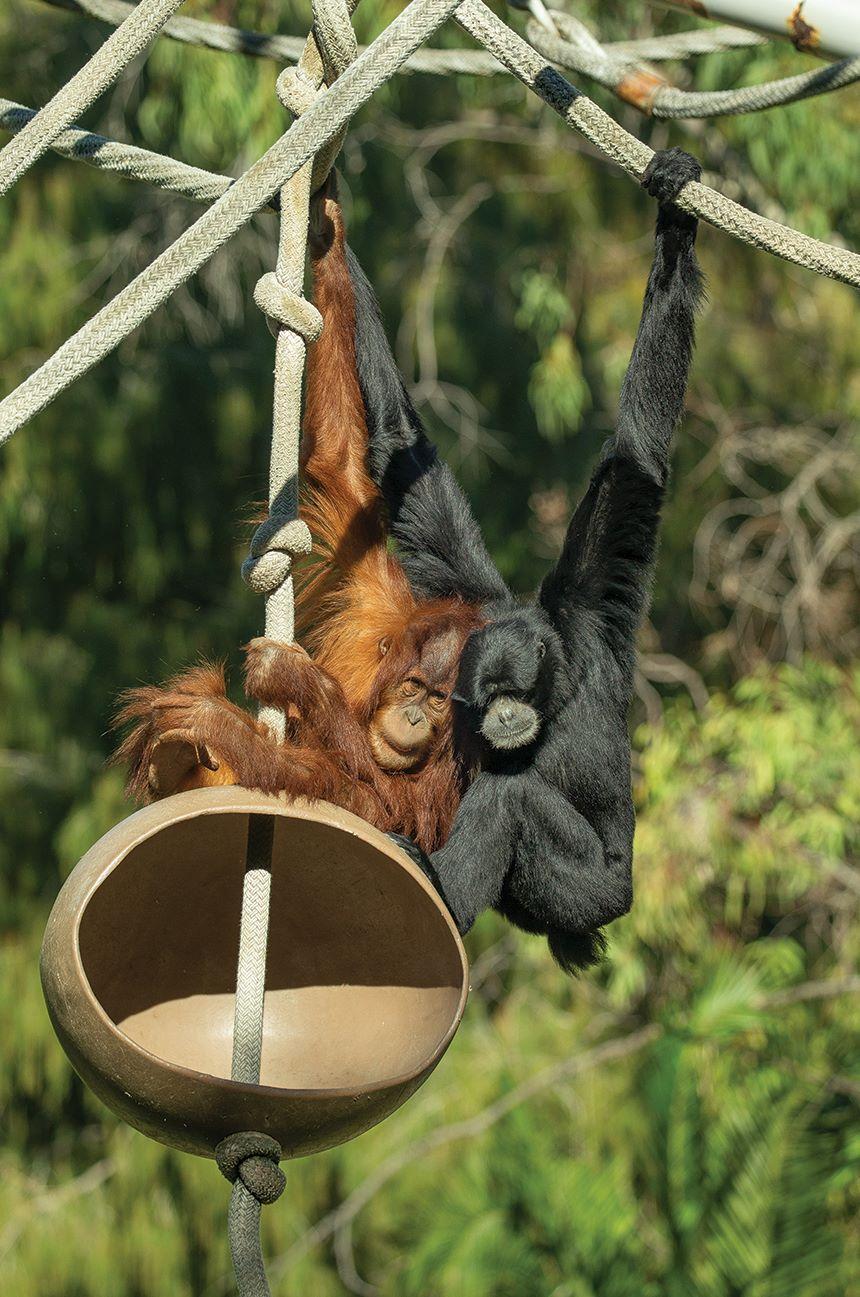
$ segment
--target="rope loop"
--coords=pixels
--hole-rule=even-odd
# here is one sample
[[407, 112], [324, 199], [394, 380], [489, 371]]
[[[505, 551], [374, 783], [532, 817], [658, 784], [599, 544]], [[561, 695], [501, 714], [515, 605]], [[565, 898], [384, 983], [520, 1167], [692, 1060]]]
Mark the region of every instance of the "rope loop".
[[306, 523], [300, 519], [287, 519], [275, 513], [266, 518], [258, 527], [251, 540], [249, 556], [244, 560], [241, 570], [242, 577], [255, 593], [267, 595], [277, 590], [291, 573], [294, 559], [311, 554], [313, 546], [312, 537]]
[[282, 105], [296, 117], [301, 116], [315, 100], [318, 92], [311, 79], [301, 65], [284, 67], [276, 80], [276, 93]]
[[215, 1150], [215, 1158], [218, 1168], [228, 1181], [234, 1183], [239, 1180], [257, 1202], [263, 1205], [274, 1203], [283, 1193], [286, 1182], [285, 1174], [278, 1165], [282, 1155], [281, 1145], [270, 1136], [257, 1132], [241, 1132], [221, 1140]]
[[274, 272], [268, 272], [262, 276], [255, 286], [253, 297], [256, 304], [264, 313], [273, 336], [277, 336], [280, 327], [285, 327], [298, 334], [307, 343], [315, 341], [321, 334], [323, 325], [322, 316], [313, 303], [302, 296], [293, 292], [281, 283]]

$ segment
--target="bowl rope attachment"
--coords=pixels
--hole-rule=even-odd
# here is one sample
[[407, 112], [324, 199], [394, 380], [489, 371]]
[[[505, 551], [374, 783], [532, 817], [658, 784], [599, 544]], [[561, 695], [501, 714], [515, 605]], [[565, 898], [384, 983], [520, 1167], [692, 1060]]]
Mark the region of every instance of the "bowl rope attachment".
[[[275, 272], [264, 275], [255, 288], [254, 300], [264, 312], [276, 340], [272, 434], [269, 485], [269, 515], [255, 533], [241, 573], [249, 586], [266, 597], [265, 634], [286, 644], [294, 641], [293, 559], [311, 552], [311, 536], [305, 523], [298, 518], [298, 476], [303, 377], [307, 344], [321, 334], [322, 320], [317, 309], [302, 295], [311, 196], [324, 182], [343, 141], [342, 133], [308, 162], [281, 188], [279, 245]], [[268, 815], [249, 815], [237, 970], [231, 1079], [256, 1086], [260, 1080], [274, 820]], [[219, 1143], [216, 1153], [217, 1166], [233, 1184], [228, 1220], [230, 1248], [240, 1297], [270, 1297], [260, 1242], [261, 1206], [280, 1197], [286, 1179], [277, 1164], [283, 1152], [276, 1140], [258, 1132], [240, 1132]], [[322, 87], [330, 84], [354, 59], [358, 50], [349, 15], [358, 0], [313, 0], [314, 25], [297, 66], [283, 70], [276, 85], [282, 104], [297, 118], [313, 103]], [[281, 741], [285, 735], [285, 715], [277, 708], [263, 707], [259, 716]]]

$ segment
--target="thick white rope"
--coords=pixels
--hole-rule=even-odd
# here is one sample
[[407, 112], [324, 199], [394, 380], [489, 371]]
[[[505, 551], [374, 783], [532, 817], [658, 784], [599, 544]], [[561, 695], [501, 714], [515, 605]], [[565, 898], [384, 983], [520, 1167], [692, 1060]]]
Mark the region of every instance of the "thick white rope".
[[[295, 555], [310, 552], [311, 538], [306, 524], [298, 518], [298, 480], [303, 380], [307, 343], [321, 333], [322, 321], [318, 311], [302, 294], [306, 260], [310, 197], [314, 181], [322, 182], [343, 138], [338, 132], [316, 158], [310, 157], [280, 189], [280, 232], [275, 273], [263, 276], [255, 291], [255, 300], [265, 312], [276, 337], [273, 424], [270, 461], [269, 516], [256, 533], [243, 573], [253, 587], [266, 593], [265, 632], [268, 638], [289, 643], [294, 637], [294, 599], [292, 564]], [[274, 821], [270, 815], [249, 816], [235, 1001], [232, 1078], [259, 1084], [264, 1033], [265, 984]], [[349, 0], [314, 0], [314, 28], [296, 67], [286, 69], [278, 79], [277, 90], [282, 103], [298, 119], [313, 106], [324, 80], [332, 83], [356, 57], [356, 43], [349, 16]], [[269, 1297], [260, 1239], [260, 1201], [241, 1173], [235, 1177], [228, 1220], [231, 1252], [241, 1297]], [[281, 742], [285, 736], [286, 717], [280, 709], [264, 706], [259, 715]]]
[[[455, 9], [456, 0], [414, 0], [290, 129], [190, 228], [0, 404], [0, 443], [102, 358], [139, 325], [248, 220], [300, 166], [337, 135], [357, 109]], [[578, 130], [606, 155], [639, 181], [653, 153], [651, 149], [626, 131], [571, 84], [479, 0], [462, 0], [455, 13], [458, 22], [529, 88], [539, 95], [570, 127]], [[679, 197], [679, 206], [754, 247], [860, 288], [860, 255], [850, 250], [835, 248], [752, 212], [702, 184], [690, 182]]]
[[184, 0], [139, 0], [124, 22], [104, 43], [90, 60], [56, 94], [0, 153], [0, 195], [6, 192], [51, 145], [117, 78], [126, 66], [152, 42], [170, 18], [181, 6]]
[[407, 7], [310, 108], [184, 233], [0, 404], [0, 443], [117, 346], [246, 223], [302, 165], [338, 134], [358, 109], [453, 11], [458, 0], [411, 0]]
[[[573, 129], [577, 130], [631, 176], [640, 181], [654, 151], [622, 128], [618, 123], [572, 85], [526, 42], [502, 21], [480, 0], [463, 0], [454, 15], [459, 24], [491, 52], [525, 85], [529, 87]], [[860, 255], [853, 251], [837, 248], [752, 212], [699, 182], [689, 182], [676, 200], [678, 205], [705, 221], [755, 247], [765, 249], [783, 259], [860, 288]]]
[[[98, 169], [148, 183], [159, 188], [177, 193], [195, 201], [208, 204], [220, 197], [234, 182], [232, 178], [198, 168], [169, 157], [125, 143], [114, 141], [99, 134], [71, 127], [55, 138], [51, 145], [52, 151], [68, 159], [82, 161]], [[36, 116], [36, 110], [6, 99], [0, 99], [0, 129], [16, 135]]]
[[[284, 185], [280, 192], [281, 221], [276, 271], [262, 277], [255, 290], [255, 301], [265, 312], [276, 337], [275, 374], [269, 492], [269, 516], [256, 531], [242, 574], [253, 588], [266, 594], [266, 637], [290, 643], [294, 635], [293, 558], [311, 551], [311, 536], [305, 523], [298, 518], [298, 476], [303, 380], [307, 343], [319, 336], [323, 324], [318, 311], [303, 295], [311, 191], [323, 183], [342, 141], [340, 133], [317, 157], [306, 162]], [[282, 103], [298, 119], [312, 107], [325, 80], [332, 85], [355, 59], [357, 47], [347, 4], [340, 0], [314, 0], [314, 35], [309, 40], [296, 68], [288, 68], [278, 77], [277, 90]], [[263, 708], [260, 716], [280, 740], [284, 737], [285, 717], [277, 708]]]

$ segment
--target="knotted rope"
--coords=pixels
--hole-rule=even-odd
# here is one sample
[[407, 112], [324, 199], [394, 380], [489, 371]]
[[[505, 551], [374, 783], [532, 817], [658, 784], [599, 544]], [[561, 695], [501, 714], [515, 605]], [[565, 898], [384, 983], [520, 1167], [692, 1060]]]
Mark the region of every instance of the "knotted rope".
[[238, 1288], [243, 1297], [270, 1297], [259, 1241], [259, 1229], [262, 1205], [273, 1203], [280, 1197], [285, 1186], [285, 1177], [278, 1164], [283, 1152], [275, 1139], [257, 1132], [243, 1132], [223, 1140], [215, 1150], [216, 1163], [222, 1173], [233, 1185], [228, 1216], [228, 1234]]
[[552, 9], [545, 12], [548, 22], [531, 17], [526, 26], [527, 39], [534, 49], [555, 63], [590, 77], [642, 111], [659, 118], [702, 118], [749, 113], [833, 91], [860, 79], [860, 58], [849, 58], [796, 75], [756, 85], [711, 92], [688, 92], [675, 87], [661, 74], [641, 62], [641, 52], [616, 46], [602, 45], [583, 22], [571, 14]]
[[[318, 337], [323, 324], [317, 309], [302, 296], [311, 192], [324, 183], [343, 141], [343, 128], [287, 181], [280, 193], [280, 236], [275, 272], [264, 275], [255, 287], [254, 300], [265, 314], [276, 339], [274, 405], [269, 494], [269, 517], [258, 527], [241, 572], [252, 588], [266, 595], [266, 636], [289, 643], [294, 636], [292, 560], [311, 551], [311, 537], [306, 525], [298, 517], [298, 469], [303, 377], [307, 343]], [[297, 66], [285, 69], [277, 80], [277, 93], [283, 105], [298, 119], [313, 105], [324, 82], [331, 85], [355, 59], [358, 48], [349, 15], [357, 0], [314, 0], [314, 27]], [[276, 709], [264, 708], [260, 716], [281, 739], [284, 731], [284, 716]]]
[[[305, 523], [298, 518], [298, 479], [303, 380], [307, 343], [321, 334], [322, 316], [303, 295], [311, 191], [324, 182], [344, 137], [342, 128], [289, 178], [280, 190], [280, 228], [276, 269], [259, 280], [253, 295], [275, 335], [275, 369], [269, 487], [269, 516], [257, 529], [241, 573], [251, 587], [266, 596], [265, 633], [271, 639], [291, 643], [294, 633], [293, 559], [311, 551], [311, 536]], [[252, 1084], [259, 1084], [264, 1024], [265, 983], [274, 820], [268, 815], [249, 815], [235, 1003], [232, 1078]], [[261, 1203], [275, 1200], [283, 1190], [283, 1176], [277, 1165], [282, 1149], [267, 1137], [244, 1133], [223, 1141], [215, 1155], [220, 1169], [234, 1184], [228, 1220], [230, 1245], [240, 1297], [269, 1297], [259, 1233]], [[357, 0], [313, 0], [314, 27], [297, 66], [283, 70], [277, 81], [278, 98], [297, 120], [312, 106], [323, 83], [335, 81], [355, 58], [357, 47], [349, 15]], [[284, 738], [286, 718], [278, 708], [263, 707], [259, 715], [279, 740]]]

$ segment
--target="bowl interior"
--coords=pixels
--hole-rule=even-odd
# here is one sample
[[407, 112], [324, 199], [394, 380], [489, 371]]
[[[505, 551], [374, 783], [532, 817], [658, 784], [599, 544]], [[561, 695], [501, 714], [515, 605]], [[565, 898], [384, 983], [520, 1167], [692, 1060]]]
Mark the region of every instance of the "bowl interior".
[[[456, 1020], [463, 984], [463, 969], [457, 944], [438, 906], [412, 875], [382, 850], [333, 823], [275, 815], [272, 860], [272, 884], [261, 1083], [287, 1089], [361, 1089], [416, 1074], [432, 1058]], [[175, 821], [132, 847], [104, 877], [88, 898], [79, 922], [78, 945], [84, 973], [101, 1008], [121, 1032], [156, 1057], [200, 1073], [229, 1079], [242, 886], [248, 829], [248, 813], [221, 813]]]

